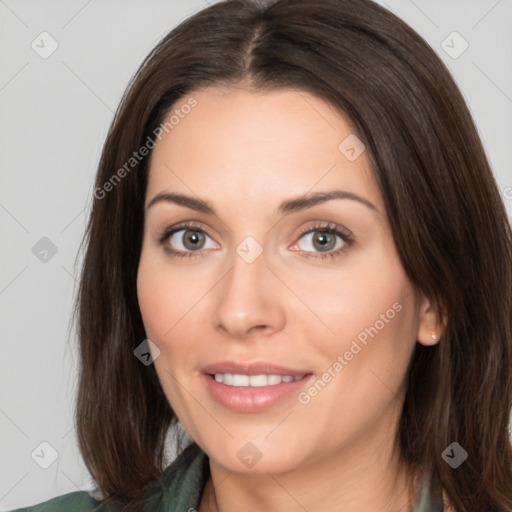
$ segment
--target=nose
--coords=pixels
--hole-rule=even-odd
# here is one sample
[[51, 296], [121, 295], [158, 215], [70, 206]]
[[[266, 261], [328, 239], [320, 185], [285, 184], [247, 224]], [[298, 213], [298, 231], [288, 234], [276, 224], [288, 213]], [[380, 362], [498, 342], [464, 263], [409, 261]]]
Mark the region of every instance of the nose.
[[243, 340], [253, 336], [267, 336], [282, 329], [285, 324], [286, 318], [283, 299], [280, 295], [283, 291], [279, 281], [268, 267], [264, 251], [256, 260], [249, 263], [237, 254], [233, 254], [231, 269], [216, 288], [215, 301], [212, 316], [213, 328], [235, 339]]

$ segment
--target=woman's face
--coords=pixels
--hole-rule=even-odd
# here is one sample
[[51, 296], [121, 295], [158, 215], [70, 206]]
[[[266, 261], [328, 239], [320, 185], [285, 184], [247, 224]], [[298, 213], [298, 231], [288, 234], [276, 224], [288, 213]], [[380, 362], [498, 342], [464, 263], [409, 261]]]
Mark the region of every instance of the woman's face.
[[[161, 351], [154, 362], [163, 390], [181, 423], [212, 460], [231, 471], [260, 473], [285, 471], [336, 456], [358, 455], [372, 444], [393, 439], [401, 409], [406, 371], [416, 340], [425, 336], [422, 313], [429, 305], [413, 291], [399, 259], [385, 213], [383, 200], [371, 174], [367, 154], [344, 117], [316, 96], [290, 89], [262, 93], [208, 88], [185, 97], [173, 110], [182, 113], [157, 143], [152, 154], [147, 192], [144, 238], [138, 274], [138, 297], [147, 336]], [[192, 108], [179, 109], [192, 99], [198, 103]]]

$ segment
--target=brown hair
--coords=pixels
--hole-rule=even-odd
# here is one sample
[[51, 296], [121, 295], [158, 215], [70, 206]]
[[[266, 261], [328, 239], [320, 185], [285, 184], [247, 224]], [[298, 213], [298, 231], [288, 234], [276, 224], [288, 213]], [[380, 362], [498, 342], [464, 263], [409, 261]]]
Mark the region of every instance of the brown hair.
[[[140, 159], [106, 194], [104, 185], [155, 132], [179, 98], [209, 85], [271, 90], [291, 86], [317, 95], [348, 116], [368, 150], [402, 264], [416, 289], [435, 301], [446, 326], [442, 340], [433, 347], [416, 346], [408, 371], [406, 397], [396, 440], [404, 462], [429, 478], [437, 490], [443, 489], [455, 511], [512, 511], [512, 460], [508, 427], [512, 396], [511, 363], [512, 335], [512, 235], [506, 212], [468, 108], [447, 69], [424, 40], [396, 16], [369, 0], [228, 0], [214, 4], [189, 18], [168, 34], [146, 58], [130, 84], [115, 115], [103, 149], [96, 180], [95, 198], [84, 241], [86, 248], [77, 303], [80, 356], [79, 384], [75, 419], [81, 453], [106, 502], [134, 507], [153, 488], [164, 470], [166, 435], [175, 418], [152, 365], [144, 366], [134, 355], [134, 350], [146, 337], [136, 295], [136, 278], [144, 225], [143, 205], [148, 175], [148, 158]], [[460, 467], [454, 470], [442, 459], [442, 451], [455, 440], [470, 454]]]

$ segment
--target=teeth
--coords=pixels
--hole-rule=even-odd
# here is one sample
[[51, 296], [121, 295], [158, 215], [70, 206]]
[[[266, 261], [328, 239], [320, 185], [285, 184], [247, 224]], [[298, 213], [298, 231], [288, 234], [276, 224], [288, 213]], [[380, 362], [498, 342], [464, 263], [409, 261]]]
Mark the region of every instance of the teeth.
[[280, 384], [282, 381], [282, 376], [278, 375], [268, 375], [267, 379], [268, 381], [268, 385], [273, 385]]
[[249, 376], [245, 375], [241, 375], [235, 374], [234, 373], [232, 381], [232, 385], [237, 387], [240, 386], [249, 386]]
[[248, 383], [251, 387], [263, 387], [268, 385], [268, 377], [265, 375], [256, 375], [252, 376], [249, 376]]
[[240, 387], [260, 387], [271, 386], [283, 383], [287, 383], [302, 379], [305, 375], [300, 375], [296, 377], [285, 375], [267, 374], [253, 375], [250, 376], [241, 374], [224, 374], [216, 373], [214, 376], [215, 381], [229, 386]]

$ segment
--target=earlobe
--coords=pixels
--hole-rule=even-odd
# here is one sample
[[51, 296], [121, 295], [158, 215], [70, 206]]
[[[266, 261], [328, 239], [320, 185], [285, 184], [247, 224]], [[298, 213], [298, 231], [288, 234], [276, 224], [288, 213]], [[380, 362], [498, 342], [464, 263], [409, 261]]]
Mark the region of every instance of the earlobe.
[[427, 346], [432, 346], [438, 343], [441, 339], [444, 329], [444, 325], [441, 324], [438, 311], [431, 301], [425, 297], [422, 297], [419, 310], [419, 322], [417, 336], [418, 343]]

